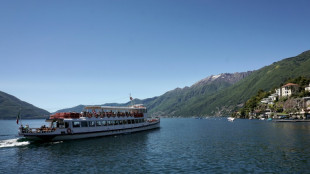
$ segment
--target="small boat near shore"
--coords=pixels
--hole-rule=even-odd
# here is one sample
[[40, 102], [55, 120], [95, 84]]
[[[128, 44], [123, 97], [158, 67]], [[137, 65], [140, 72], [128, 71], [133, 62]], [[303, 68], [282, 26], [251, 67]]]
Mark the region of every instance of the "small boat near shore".
[[85, 111], [81, 113], [76, 113], [72, 112], [66, 113], [58, 113], [51, 115], [46, 121], [49, 126], [43, 126], [40, 128], [29, 128], [28, 126], [24, 127], [21, 125], [19, 128], [19, 135], [26, 138], [33, 140], [54, 141], [58, 141], [78, 139], [96, 137], [113, 135], [120, 134], [126, 134], [134, 132], [143, 131], [158, 128], [160, 127], [160, 117], [151, 118], [147, 117], [147, 109], [142, 105], [134, 105], [129, 107], [101, 106], [89, 106], [85, 107]]
[[228, 117], [227, 120], [231, 122], [232, 122], [236, 119], [233, 117]]

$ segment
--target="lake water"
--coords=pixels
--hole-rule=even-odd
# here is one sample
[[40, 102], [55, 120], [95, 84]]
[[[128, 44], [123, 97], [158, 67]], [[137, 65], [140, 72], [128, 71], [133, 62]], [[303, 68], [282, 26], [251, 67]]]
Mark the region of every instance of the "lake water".
[[[310, 123], [281, 123], [253, 120], [236, 120], [230, 123], [225, 119], [214, 118], [210, 119], [167, 119], [161, 119], [161, 128], [149, 131], [124, 135], [62, 142], [46, 143], [41, 144], [28, 142], [17, 138], [17, 126], [14, 120], [0, 120], [0, 173], [87, 173], [206, 173], [304, 173], [310, 173]], [[44, 120], [23, 120], [24, 124], [28, 123], [31, 127], [43, 124]]]

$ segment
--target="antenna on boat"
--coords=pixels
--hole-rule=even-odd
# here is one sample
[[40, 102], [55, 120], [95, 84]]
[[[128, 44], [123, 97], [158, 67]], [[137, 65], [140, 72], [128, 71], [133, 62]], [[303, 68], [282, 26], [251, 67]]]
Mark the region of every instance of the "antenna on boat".
[[16, 119], [16, 123], [19, 124], [19, 120], [21, 125], [22, 125], [21, 120], [21, 108], [20, 106], [19, 111]]

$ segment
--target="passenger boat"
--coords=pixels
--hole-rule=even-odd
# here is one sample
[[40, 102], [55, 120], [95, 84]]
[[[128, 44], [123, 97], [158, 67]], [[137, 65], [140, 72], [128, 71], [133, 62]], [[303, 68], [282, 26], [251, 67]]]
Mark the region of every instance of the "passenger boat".
[[113, 135], [120, 134], [125, 134], [135, 132], [148, 130], [152, 129], [159, 128], [160, 124], [160, 117], [152, 118], [147, 117], [147, 109], [142, 105], [134, 105], [129, 107], [101, 106], [89, 106], [85, 107], [85, 111], [78, 113], [71, 112], [69, 113], [58, 113], [51, 115], [46, 121], [48, 126], [43, 126], [40, 128], [32, 128], [20, 126], [19, 129], [19, 135], [26, 138], [34, 140], [53, 141], [58, 141], [78, 139], [96, 137]]

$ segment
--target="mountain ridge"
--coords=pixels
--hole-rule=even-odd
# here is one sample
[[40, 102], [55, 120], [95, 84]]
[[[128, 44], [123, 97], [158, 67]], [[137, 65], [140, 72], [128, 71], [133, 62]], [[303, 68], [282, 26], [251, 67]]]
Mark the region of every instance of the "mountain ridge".
[[51, 113], [43, 109], [37, 107], [31, 104], [21, 100], [12, 95], [8, 94], [4, 92], [0, 91], [0, 119], [16, 119], [16, 118], [18, 114], [19, 110], [21, 110], [21, 116], [23, 119], [38, 118], [44, 118]]
[[[204, 109], [206, 113], [213, 115], [228, 115], [234, 111], [248, 99], [256, 93], [260, 89], [267, 91], [272, 90], [286, 81], [290, 78], [295, 78], [301, 76], [310, 77], [310, 51], [306, 51], [296, 56], [283, 59], [277, 62], [272, 63], [272, 64], [255, 71], [250, 75], [232, 86], [221, 92], [209, 97], [207, 100], [204, 100], [205, 107]], [[211, 111], [213, 107], [217, 107], [220, 112], [216, 113]], [[212, 100], [216, 100], [213, 103]]]
[[[143, 104], [147, 107], [149, 112], [153, 115], [159, 114], [162, 115], [172, 115], [175, 113], [174, 109], [170, 109], [168, 108], [183, 107], [184, 104], [185, 106], [187, 101], [194, 97], [198, 95], [205, 94], [211, 94], [232, 85], [247, 76], [253, 72], [249, 71], [247, 72], [227, 73], [223, 73], [216, 75], [212, 75], [198, 81], [189, 87], [187, 85], [183, 88], [178, 87], [163, 94], [159, 96], [154, 97], [141, 100], [139, 99], [133, 99], [133, 103], [139, 104]], [[85, 105], [78, 105], [81, 107], [74, 107], [56, 111], [57, 112], [82, 112], [81, 106], [85, 107]], [[132, 103], [128, 102], [126, 103], [118, 104], [118, 106], [128, 106]], [[103, 105], [112, 105], [110, 104], [100, 104]], [[113, 103], [114, 107], [117, 103]]]

